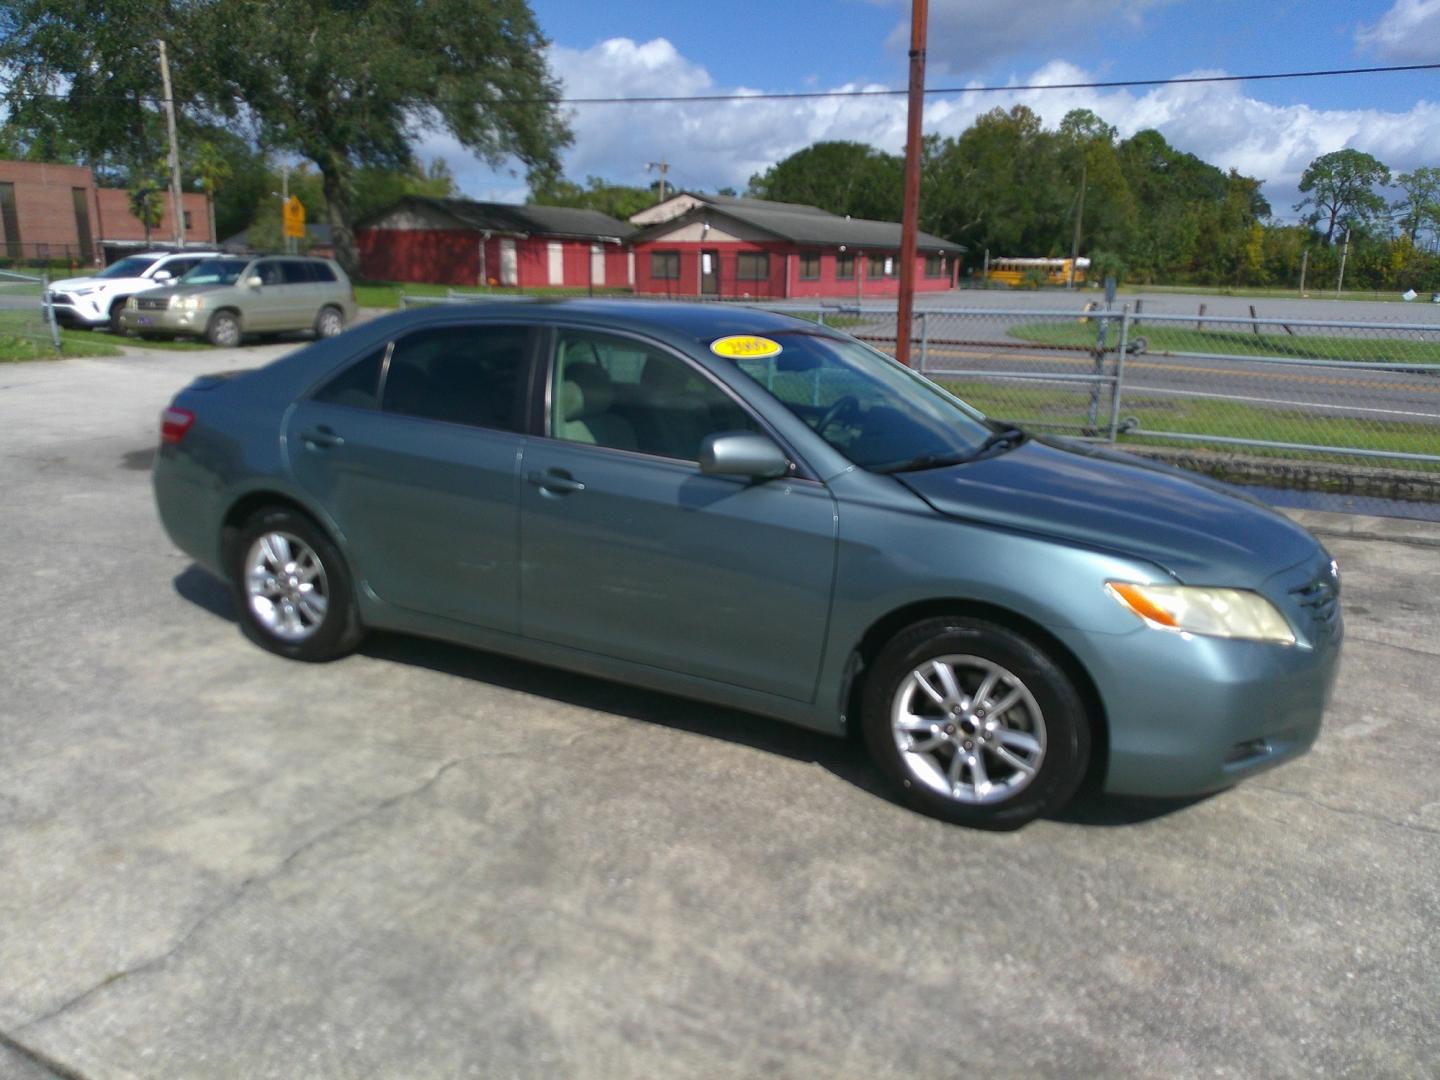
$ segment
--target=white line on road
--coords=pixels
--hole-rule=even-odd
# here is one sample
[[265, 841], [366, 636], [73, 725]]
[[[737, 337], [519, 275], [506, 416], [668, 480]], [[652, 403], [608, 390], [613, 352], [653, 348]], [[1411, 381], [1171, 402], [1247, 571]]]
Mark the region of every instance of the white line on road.
[[1429, 419], [1440, 420], [1440, 413], [1429, 413], [1310, 402], [1303, 402], [1252, 396], [1224, 395], [1201, 391], [1193, 391], [1145, 386], [1135, 386], [1131, 392], [1137, 395], [1148, 393], [1159, 393], [1222, 400], [1249, 402], [1274, 405], [1283, 405], [1307, 408], [1343, 410], [1349, 412], [1362, 412]]

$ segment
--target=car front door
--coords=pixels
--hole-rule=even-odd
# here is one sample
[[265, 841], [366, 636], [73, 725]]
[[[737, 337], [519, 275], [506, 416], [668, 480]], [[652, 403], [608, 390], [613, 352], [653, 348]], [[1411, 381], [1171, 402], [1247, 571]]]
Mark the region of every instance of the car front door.
[[[247, 332], [264, 332], [278, 330], [283, 322], [283, 276], [279, 261], [275, 259], [262, 259], [250, 264], [240, 279], [239, 305], [241, 309], [243, 329]], [[258, 284], [249, 284], [258, 278]]]
[[761, 428], [750, 412], [688, 360], [648, 341], [563, 327], [552, 333], [546, 432], [527, 447], [521, 487], [521, 630], [528, 637], [800, 701], [813, 700], [828, 617], [833, 573], [836, 509], [829, 491], [819, 482], [791, 476], [760, 483], [702, 474], [696, 462], [701, 440], [710, 433]]
[[358, 576], [382, 600], [397, 607], [513, 633], [518, 631], [518, 545], [517, 492], [524, 440], [520, 432], [534, 336], [529, 327], [477, 322], [416, 330], [358, 360], [294, 409], [287, 427], [289, 453], [295, 478], [331, 513], [343, 535]]

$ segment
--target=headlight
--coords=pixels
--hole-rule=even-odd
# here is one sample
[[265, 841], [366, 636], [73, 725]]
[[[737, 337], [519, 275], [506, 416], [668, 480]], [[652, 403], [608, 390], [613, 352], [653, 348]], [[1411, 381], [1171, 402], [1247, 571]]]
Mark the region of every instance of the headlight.
[[202, 309], [204, 305], [204, 299], [200, 296], [191, 296], [187, 297], [177, 297], [172, 300], [172, 306], [180, 310], [194, 311]]
[[1267, 599], [1253, 591], [1225, 588], [1138, 584], [1112, 581], [1105, 586], [1110, 595], [1153, 628], [1211, 636], [1293, 644], [1296, 638], [1284, 617]]

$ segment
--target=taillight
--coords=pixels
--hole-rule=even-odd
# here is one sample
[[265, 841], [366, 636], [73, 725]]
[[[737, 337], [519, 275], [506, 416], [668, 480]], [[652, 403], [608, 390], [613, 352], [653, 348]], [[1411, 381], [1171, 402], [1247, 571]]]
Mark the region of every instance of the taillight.
[[174, 407], [169, 407], [161, 413], [161, 439], [162, 443], [172, 444], [179, 443], [194, 424], [196, 419], [194, 414], [188, 410]]

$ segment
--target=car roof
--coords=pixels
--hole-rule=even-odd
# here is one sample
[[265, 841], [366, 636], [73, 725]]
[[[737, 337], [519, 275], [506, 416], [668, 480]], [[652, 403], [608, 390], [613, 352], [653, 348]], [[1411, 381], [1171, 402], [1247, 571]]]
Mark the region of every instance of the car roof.
[[406, 309], [389, 317], [390, 325], [400, 324], [406, 329], [479, 317], [488, 320], [514, 318], [532, 322], [563, 322], [576, 320], [639, 332], [648, 332], [693, 341], [711, 341], [726, 335], [809, 330], [825, 336], [842, 337], [826, 327], [782, 313], [732, 302], [692, 303], [675, 301], [619, 299], [531, 299], [478, 300], [472, 303], [456, 303]]

